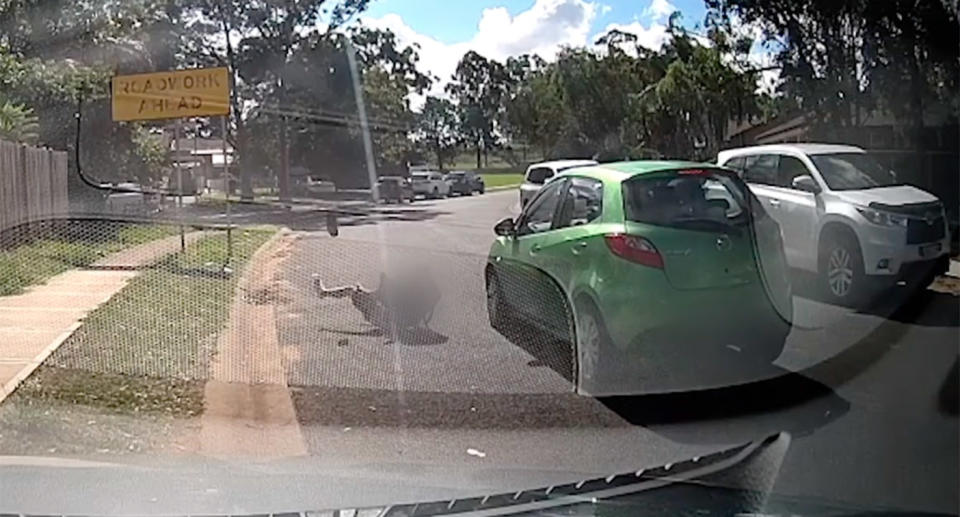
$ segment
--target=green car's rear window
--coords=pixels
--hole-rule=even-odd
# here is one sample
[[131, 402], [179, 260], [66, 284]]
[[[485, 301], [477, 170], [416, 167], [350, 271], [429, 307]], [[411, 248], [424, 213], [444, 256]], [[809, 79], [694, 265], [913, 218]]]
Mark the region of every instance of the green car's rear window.
[[727, 175], [707, 170], [693, 170], [662, 173], [648, 176], [638, 176], [626, 181], [622, 184], [625, 216], [628, 221], [664, 226], [692, 229], [713, 230], [732, 225], [738, 226], [746, 223], [748, 219], [744, 207], [745, 193], [737, 183]]

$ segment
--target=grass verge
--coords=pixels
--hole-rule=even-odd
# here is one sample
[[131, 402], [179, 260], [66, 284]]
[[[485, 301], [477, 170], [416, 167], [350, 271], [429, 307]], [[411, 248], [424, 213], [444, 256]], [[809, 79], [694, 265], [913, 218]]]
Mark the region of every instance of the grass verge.
[[523, 174], [511, 173], [482, 173], [481, 175], [487, 188], [504, 187], [518, 185], [523, 182]]
[[79, 238], [46, 238], [22, 245], [8, 251], [0, 252], [0, 296], [12, 295], [22, 293], [27, 287], [41, 283], [54, 276], [70, 269], [86, 266], [103, 257], [126, 248], [176, 234], [178, 230], [176, 226], [159, 225], [134, 225], [121, 227], [115, 231], [104, 231], [102, 227], [92, 226], [87, 229], [87, 239]]
[[217, 337], [228, 317], [240, 271], [255, 252], [276, 230], [256, 229], [237, 232], [234, 236], [234, 258], [229, 264], [234, 274], [224, 274], [220, 267], [227, 262], [226, 236], [221, 234], [202, 238], [188, 247], [184, 254], [170, 254], [153, 268], [135, 278], [121, 291], [87, 317], [82, 325], [18, 390], [13, 397], [16, 403], [44, 401], [97, 407], [125, 414], [158, 413], [179, 417], [200, 415], [203, 407], [203, 385], [208, 373], [210, 360], [216, 349]]

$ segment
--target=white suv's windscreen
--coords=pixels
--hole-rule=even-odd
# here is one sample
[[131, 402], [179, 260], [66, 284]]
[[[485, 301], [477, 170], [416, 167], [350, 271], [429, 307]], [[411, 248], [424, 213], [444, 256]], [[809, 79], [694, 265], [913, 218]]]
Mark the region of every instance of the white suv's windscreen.
[[855, 190], [873, 188], [892, 185], [896, 183], [896, 178], [892, 173], [867, 154], [861, 153], [834, 153], [815, 155], [810, 157], [831, 190]]

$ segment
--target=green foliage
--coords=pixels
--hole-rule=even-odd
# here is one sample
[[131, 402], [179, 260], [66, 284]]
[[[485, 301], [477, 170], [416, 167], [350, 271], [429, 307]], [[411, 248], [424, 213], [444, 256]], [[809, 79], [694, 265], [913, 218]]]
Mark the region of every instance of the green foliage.
[[160, 134], [152, 132], [143, 127], [135, 127], [132, 132], [135, 157], [140, 163], [136, 176], [141, 184], [148, 184], [156, 182], [162, 178], [170, 163], [170, 156], [164, 140]]
[[523, 182], [523, 173], [482, 173], [481, 176], [483, 177], [485, 186], [487, 188], [518, 186]]
[[459, 122], [455, 105], [448, 100], [432, 96], [428, 96], [421, 111], [418, 115], [416, 125], [418, 136], [434, 155], [438, 169], [442, 171], [447, 158], [453, 158], [458, 142], [458, 128]]
[[[124, 412], [161, 413], [184, 417], [198, 416], [203, 410], [202, 381], [206, 378], [218, 335], [227, 319], [239, 275], [202, 275], [188, 274], [198, 269], [226, 263], [226, 236], [221, 234], [204, 238], [189, 246], [184, 254], [176, 253], [167, 257], [160, 265], [136, 277], [120, 292], [85, 318], [85, 322], [18, 391], [21, 398], [86, 405]], [[266, 230], [244, 230], [234, 234], [234, 268], [239, 271], [252, 255], [275, 232]]]
[[39, 126], [37, 117], [33, 113], [32, 109], [6, 101], [0, 101], [0, 139], [21, 143], [33, 143], [38, 137], [37, 131]]
[[897, 118], [901, 127], [910, 127], [915, 147], [923, 148], [920, 129], [924, 125], [923, 114], [932, 110], [960, 116], [960, 67], [958, 63], [960, 31], [956, 10], [943, 1], [886, 0], [882, 1], [858, 0], [707, 0], [709, 26], [728, 27], [733, 19], [762, 26], [768, 38], [776, 41], [780, 49], [776, 59], [782, 68], [782, 95], [792, 100], [826, 132], [860, 127], [874, 110], [886, 110]]
[[460, 111], [459, 116], [461, 138], [476, 150], [477, 168], [481, 167], [481, 152], [495, 147], [498, 143], [495, 125], [503, 105], [509, 80], [509, 75], [503, 65], [493, 60], [489, 60], [474, 51], [468, 51], [460, 60], [452, 81], [447, 87], [447, 92], [455, 98]]
[[655, 52], [638, 45], [635, 36], [614, 30], [599, 39], [598, 44], [606, 46], [602, 51], [573, 48], [562, 50], [555, 62], [511, 67], [519, 71], [514, 82], [510, 84], [504, 124], [512, 137], [531, 144], [547, 157], [597, 157], [605, 160], [671, 156], [708, 158], [719, 149], [728, 122], [757, 114], [761, 97], [756, 94], [756, 74], [735, 67], [737, 50], [728, 45], [704, 44], [679, 27], [675, 16], [668, 31], [669, 38], [661, 50]]
[[20, 293], [27, 287], [43, 282], [51, 277], [75, 267], [87, 266], [102, 257], [125, 248], [168, 236], [173, 235], [176, 229], [170, 226], [142, 225], [133, 225], [120, 228], [116, 233], [105, 239], [89, 240], [58, 238], [44, 239], [9, 250], [0, 252], [0, 296]]

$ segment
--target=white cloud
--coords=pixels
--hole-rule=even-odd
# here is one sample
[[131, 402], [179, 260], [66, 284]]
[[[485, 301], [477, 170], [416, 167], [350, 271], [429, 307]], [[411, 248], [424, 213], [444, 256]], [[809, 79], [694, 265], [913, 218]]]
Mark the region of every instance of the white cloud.
[[454, 72], [457, 64], [464, 53], [472, 49], [488, 58], [502, 61], [508, 57], [523, 54], [537, 54], [548, 60], [554, 58], [563, 46], [582, 46], [590, 44], [590, 27], [601, 7], [598, 3], [585, 0], [536, 0], [535, 4], [529, 9], [513, 16], [503, 7], [485, 9], [478, 23], [476, 32], [471, 38], [464, 41], [448, 44], [417, 32], [406, 24], [399, 15], [390, 14], [377, 18], [364, 17], [359, 21], [365, 25], [393, 31], [397, 36], [399, 43], [404, 45], [417, 44], [419, 48], [421, 69], [440, 79], [434, 83], [429, 93], [435, 95], [440, 94]]
[[672, 4], [667, 0], [652, 0], [651, 4], [643, 10], [643, 17], [648, 19], [653, 22], [658, 22], [668, 17], [675, 11], [677, 10], [676, 6]]
[[758, 69], [771, 68], [760, 73], [758, 81], [758, 91], [773, 93], [782, 82], [779, 69], [773, 67], [776, 63], [775, 55], [780, 44], [778, 41], [765, 41], [763, 24], [757, 23], [746, 23], [736, 16], [732, 16], [730, 20], [733, 33], [738, 36], [746, 36], [752, 39], [753, 44], [747, 57], [748, 67], [752, 69]]
[[608, 33], [613, 30], [617, 30], [637, 36], [637, 43], [644, 47], [653, 50], [659, 50], [668, 37], [666, 25], [655, 23], [645, 27], [641, 22], [633, 22], [628, 24], [620, 24], [616, 23], [608, 24], [606, 27], [598, 36]]
[[605, 15], [612, 11], [613, 7], [609, 5], [603, 3], [600, 7], [600, 12], [601, 16]]

